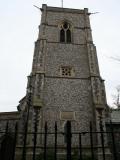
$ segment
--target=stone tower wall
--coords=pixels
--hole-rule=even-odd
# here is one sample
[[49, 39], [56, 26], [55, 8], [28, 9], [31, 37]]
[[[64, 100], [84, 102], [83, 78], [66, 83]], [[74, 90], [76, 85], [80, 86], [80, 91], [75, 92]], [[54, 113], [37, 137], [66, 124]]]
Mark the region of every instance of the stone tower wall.
[[[8, 114], [10, 115], [0, 115], [0, 117], [5, 117], [2, 119], [0, 118], [1, 122], [0, 124], [1, 130], [5, 130], [6, 124], [9, 120], [10, 124], [9, 130], [13, 130], [15, 127], [15, 123], [18, 122], [18, 131], [25, 131], [34, 133], [35, 129], [37, 123], [37, 132], [39, 133], [44, 130], [45, 121], [48, 125], [49, 131], [54, 131], [54, 125], [57, 121], [58, 128], [58, 132], [65, 132], [65, 127], [66, 121], [70, 120], [72, 123], [72, 132], [84, 132], [89, 131], [89, 125], [92, 121], [93, 129], [95, 131], [99, 131], [99, 125], [100, 117], [104, 121], [106, 117], [105, 112], [107, 104], [105, 94], [104, 81], [101, 79], [99, 69], [97, 57], [96, 47], [93, 43], [90, 24], [89, 19], [90, 14], [86, 8], [82, 10], [70, 9], [65, 8], [49, 7], [47, 5], [43, 5], [41, 10], [42, 12], [41, 23], [39, 27], [39, 33], [37, 41], [35, 42], [35, 46], [33, 60], [32, 71], [28, 79], [27, 91], [26, 95], [20, 102], [18, 109], [19, 112], [13, 113]], [[70, 26], [71, 36], [71, 43], [60, 42], [60, 27], [63, 22], [67, 22]], [[34, 144], [34, 135], [30, 134], [27, 134], [26, 142], [27, 154], [31, 156], [32, 154], [32, 148]], [[17, 138], [17, 148], [16, 152], [19, 156], [17, 158], [22, 155], [22, 150], [24, 139], [24, 137], [21, 133]], [[85, 134], [82, 139], [82, 144], [87, 148], [90, 144], [90, 138], [89, 134]], [[37, 148], [44, 144], [44, 135], [38, 134], [36, 140], [37, 138]], [[67, 76], [62, 74], [62, 67], [67, 67], [71, 69], [71, 75]], [[58, 137], [58, 145], [66, 146], [64, 135]], [[53, 145], [54, 140], [55, 136], [51, 134], [47, 138], [47, 144]], [[95, 145], [100, 145], [100, 136], [95, 135], [93, 141]], [[79, 137], [77, 136], [72, 137], [72, 146], [78, 145], [78, 141]], [[3, 135], [0, 135], [0, 143], [1, 143]], [[105, 138], [105, 145], [107, 144], [106, 137]], [[103, 122], [104, 129], [105, 131], [105, 126]], [[7, 117], [7, 120], [3, 119]], [[13, 119], [10, 120], [11, 116]]]
[[[35, 49], [34, 53], [33, 66], [31, 75], [32, 75], [34, 91], [33, 92], [33, 106], [39, 106], [41, 107], [40, 111], [42, 124], [44, 125], [45, 121], [48, 121], [51, 129], [56, 120], [60, 125], [59, 126], [60, 130], [63, 130], [65, 121], [72, 120], [74, 124], [74, 130], [89, 130], [89, 122], [92, 121], [95, 127], [96, 119], [92, 117], [96, 117], [96, 106], [105, 107], [105, 101], [102, 96], [103, 94], [103, 86], [99, 71], [96, 49], [94, 45], [92, 40], [91, 29], [89, 19], [89, 14], [87, 9], [82, 10], [68, 9], [48, 7], [44, 4], [41, 10], [42, 14], [41, 23], [39, 29], [39, 34], [38, 39], [35, 44]], [[71, 43], [60, 43], [60, 25], [63, 21], [67, 21], [71, 26], [71, 31], [72, 39]], [[66, 66], [71, 67], [73, 71], [73, 75], [69, 77], [62, 76], [60, 71], [62, 66]]]

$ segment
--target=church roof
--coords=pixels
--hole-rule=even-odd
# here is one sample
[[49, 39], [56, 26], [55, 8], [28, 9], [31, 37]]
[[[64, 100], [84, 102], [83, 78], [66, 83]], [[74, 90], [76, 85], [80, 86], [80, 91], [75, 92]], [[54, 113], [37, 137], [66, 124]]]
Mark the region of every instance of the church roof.
[[0, 112], [0, 120], [16, 120], [20, 119], [20, 115], [19, 112], [15, 111], [13, 112]]
[[113, 109], [111, 113], [111, 119], [113, 123], [120, 123], [120, 109]]

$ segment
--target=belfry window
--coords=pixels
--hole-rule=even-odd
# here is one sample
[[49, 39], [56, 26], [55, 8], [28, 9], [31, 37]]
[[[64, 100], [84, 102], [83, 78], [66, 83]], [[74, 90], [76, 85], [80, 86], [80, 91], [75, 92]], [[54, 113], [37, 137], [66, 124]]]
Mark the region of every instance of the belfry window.
[[60, 42], [70, 43], [71, 41], [71, 28], [69, 23], [65, 22], [63, 22], [60, 27]]
[[64, 29], [61, 29], [60, 34], [60, 42], [65, 42], [65, 33]]

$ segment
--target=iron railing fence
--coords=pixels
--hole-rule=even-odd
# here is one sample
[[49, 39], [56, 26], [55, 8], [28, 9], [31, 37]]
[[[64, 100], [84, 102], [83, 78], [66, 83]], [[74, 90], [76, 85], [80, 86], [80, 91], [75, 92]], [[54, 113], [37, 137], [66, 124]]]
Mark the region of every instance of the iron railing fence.
[[[112, 157], [112, 160], [119, 160], [120, 158], [120, 144], [117, 142], [120, 142], [120, 132], [118, 132], [114, 131], [114, 127], [112, 123], [110, 121], [109, 126], [109, 131], [104, 131], [102, 123], [100, 123], [100, 131], [98, 132], [93, 131], [93, 128], [91, 122], [89, 127], [89, 131], [85, 132], [72, 132], [71, 126], [71, 122], [67, 120], [66, 127], [66, 128], [64, 132], [59, 132], [57, 123], [55, 123], [54, 127], [52, 132], [50, 132], [46, 121], [44, 128], [44, 132], [38, 132], [37, 129], [37, 124], [35, 124], [34, 131], [35, 132], [28, 132], [25, 128], [25, 132], [18, 132], [18, 127], [17, 122], [14, 129], [12, 132], [9, 132], [9, 125], [7, 122], [6, 127], [6, 128], [4, 132], [0, 132], [1, 139], [0, 146], [0, 160], [16, 160], [16, 155], [18, 147], [17, 141], [19, 136], [19, 135], [23, 135], [23, 142], [21, 145], [21, 155], [20, 160], [28, 160], [28, 147], [27, 140], [28, 136], [32, 135], [33, 143], [31, 149], [32, 160], [54, 160], [63, 159], [61, 158], [68, 160], [97, 160], [97, 157], [99, 153], [101, 157], [101, 160], [107, 160], [108, 152], [106, 155], [106, 150], [109, 149], [110, 151], [110, 155], [108, 155]], [[38, 145], [38, 135], [42, 136], [43, 143], [42, 143]], [[89, 145], [85, 147], [85, 141], [89, 143]], [[64, 141], [64, 145], [60, 145], [60, 143], [63, 143]], [[73, 139], [75, 139], [75, 145]], [[106, 136], [107, 138], [107, 144], [106, 141]], [[62, 137], [63, 139], [59, 138]], [[108, 147], [110, 148], [105, 148]]]

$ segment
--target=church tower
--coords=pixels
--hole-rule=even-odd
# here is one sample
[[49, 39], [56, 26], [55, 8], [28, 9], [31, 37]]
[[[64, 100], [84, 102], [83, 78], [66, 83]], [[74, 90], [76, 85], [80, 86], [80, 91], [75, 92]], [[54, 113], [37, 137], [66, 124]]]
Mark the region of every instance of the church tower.
[[98, 130], [98, 117], [102, 115], [104, 119], [105, 111], [106, 107], [107, 107], [105, 94], [104, 83], [100, 76], [98, 62], [97, 57], [96, 48], [93, 42], [90, 23], [89, 18], [90, 14], [87, 8], [82, 10], [74, 9], [51, 7], [44, 4], [43, 5], [41, 10], [42, 14], [41, 19], [41, 23], [39, 27], [39, 33], [37, 41], [35, 43], [35, 47], [33, 60], [32, 71], [28, 80], [28, 92], [31, 88], [31, 105], [29, 117], [30, 124], [28, 128], [33, 128], [34, 124], [30, 123], [36, 121], [34, 120], [36, 115], [39, 122], [38, 127], [41, 131], [46, 121], [50, 129], [52, 129], [54, 122], [58, 123], [60, 131], [64, 130], [64, 126], [69, 119], [72, 122], [74, 131], [87, 131], [89, 127], [90, 120], [94, 126], [94, 130]]
[[[105, 131], [105, 124], [107, 105], [104, 84], [99, 71], [96, 48], [93, 42], [89, 17], [90, 15], [87, 8], [83, 9], [75, 9], [52, 7], [43, 4], [41, 10], [42, 14], [38, 37], [35, 46], [33, 59], [32, 70], [28, 79], [26, 96], [20, 100], [20, 104], [18, 106], [18, 112], [6, 113], [0, 115], [0, 132], [0, 148], [1, 146], [0, 156], [9, 156], [8, 160], [13, 159], [12, 152], [16, 154], [16, 159], [31, 160], [36, 160], [35, 156], [37, 155], [44, 154], [44, 160], [46, 160], [46, 148], [55, 145], [55, 157], [59, 154], [56, 150], [59, 145], [65, 151], [67, 145], [67, 156], [71, 155], [73, 152], [68, 153], [77, 146], [79, 146], [79, 157], [84, 148], [88, 153], [92, 152], [92, 160], [94, 153], [97, 155], [97, 160], [101, 160], [101, 147], [100, 145], [102, 140], [103, 158], [105, 160], [105, 151], [108, 155], [107, 147], [106, 133], [103, 138], [103, 128]], [[8, 142], [11, 149], [12, 144], [14, 149], [11, 150], [8, 149]], [[2, 135], [3, 131], [5, 131], [6, 138]], [[7, 149], [11, 154], [6, 154]], [[90, 134], [97, 133], [92, 137]], [[11, 133], [8, 138], [8, 131]], [[4, 148], [7, 141], [6, 150]], [[70, 146], [68, 142], [68, 137], [69, 137]], [[90, 130], [90, 126], [92, 126], [92, 131]], [[71, 158], [67, 158], [67, 160], [71, 160]], [[102, 131], [100, 136], [99, 131]], [[82, 139], [79, 138], [82, 134]], [[3, 153], [4, 149], [6, 153]], [[59, 151], [63, 153], [63, 150]], [[70, 129], [68, 133], [68, 128]], [[53, 143], [57, 141], [57, 143]], [[82, 149], [80, 145], [82, 145]]]

